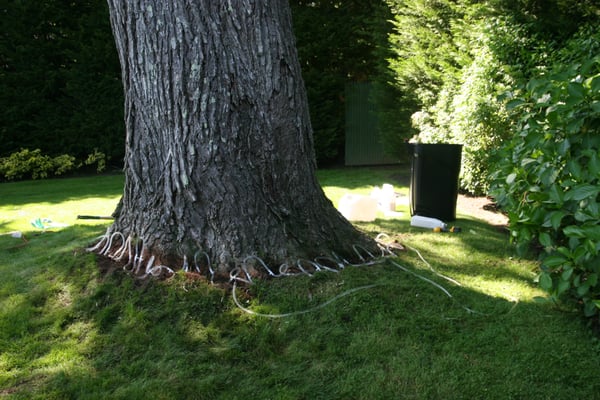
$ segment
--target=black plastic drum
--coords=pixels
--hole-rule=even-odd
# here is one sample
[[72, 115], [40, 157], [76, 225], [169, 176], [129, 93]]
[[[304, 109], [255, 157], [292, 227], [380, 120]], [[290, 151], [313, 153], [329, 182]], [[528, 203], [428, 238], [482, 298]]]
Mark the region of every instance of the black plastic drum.
[[411, 167], [410, 194], [410, 209], [411, 215], [416, 215], [436, 218], [446, 222], [456, 220], [456, 207], [459, 185], [459, 178], [461, 166], [462, 145], [454, 144], [409, 144], [412, 156]]

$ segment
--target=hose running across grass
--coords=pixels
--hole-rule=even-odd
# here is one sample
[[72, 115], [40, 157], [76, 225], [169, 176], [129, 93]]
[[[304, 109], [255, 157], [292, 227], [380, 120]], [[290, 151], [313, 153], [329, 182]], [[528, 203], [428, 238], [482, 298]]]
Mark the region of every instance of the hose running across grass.
[[[393, 284], [387, 283], [379, 283], [361, 286], [347, 290], [341, 293], [319, 305], [303, 310], [285, 313], [263, 313], [255, 311], [243, 306], [236, 296], [237, 282], [252, 283], [251, 277], [248, 271], [243, 266], [235, 269], [230, 275], [230, 279], [233, 283], [232, 288], [232, 297], [237, 307], [241, 310], [249, 314], [272, 319], [288, 317], [305, 314], [321, 309], [344, 297], [348, 296], [357, 292], [370, 289], [381, 286], [388, 286]], [[338, 262], [341, 270], [347, 266], [365, 266], [379, 264], [388, 262], [397, 268], [433, 286], [441, 291], [448, 297], [454, 301], [469, 314], [488, 315], [488, 314], [476, 311], [462, 304], [458, 303], [451, 293], [441, 285], [426, 277], [413, 271], [408, 268], [403, 266], [392, 259], [395, 255], [391, 248], [384, 243], [381, 239], [388, 236], [385, 234], [379, 234], [376, 239], [382, 251], [382, 256], [378, 258], [369, 253], [372, 257], [371, 261], [357, 264], [350, 264], [344, 259], [342, 263], [334, 254], [333, 262]], [[458, 286], [462, 286], [459, 282], [436, 271], [417, 249], [407, 246], [408, 249], [416, 253], [421, 260], [425, 263], [434, 274]], [[251, 257], [257, 259], [260, 263], [267, 271], [270, 276], [284, 276], [284, 274], [276, 274], [268, 268], [264, 262], [257, 257]], [[336, 272], [340, 271], [328, 267], [324, 268], [317, 261], [311, 262], [315, 267], [316, 270], [330, 270]], [[309, 272], [305, 274], [312, 276]], [[244, 274], [245, 278], [239, 275]], [[359, 254], [360, 258], [365, 259]]]

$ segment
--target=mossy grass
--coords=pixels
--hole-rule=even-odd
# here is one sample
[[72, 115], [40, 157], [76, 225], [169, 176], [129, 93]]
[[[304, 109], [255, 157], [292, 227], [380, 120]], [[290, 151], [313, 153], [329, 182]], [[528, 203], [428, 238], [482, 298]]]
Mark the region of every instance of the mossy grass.
[[[597, 373], [600, 363], [600, 345], [578, 314], [535, 299], [545, 296], [534, 283], [537, 263], [515, 255], [505, 232], [459, 211], [457, 223], [462, 233], [437, 233], [409, 226], [408, 205], [398, 205], [399, 218], [382, 217], [372, 223], [356, 223], [371, 236], [383, 231], [410, 248], [395, 258], [375, 265], [348, 267], [338, 273], [321, 272], [314, 275], [262, 281], [237, 291], [244, 306], [261, 313], [287, 313], [310, 309], [349, 292], [327, 306], [308, 313], [273, 319], [247, 314], [234, 305], [230, 291], [180, 273], [165, 281], [138, 281], [120, 270], [106, 268], [102, 260], [84, 250], [104, 230], [109, 222], [76, 220], [78, 214], [110, 214], [120, 197], [122, 175], [0, 184], [0, 233], [21, 231], [28, 241], [2, 234], [0, 241], [0, 397], [10, 399], [149, 399], [534, 399], [597, 398], [600, 388]], [[368, 193], [375, 186], [392, 182], [400, 193], [406, 193], [406, 166], [319, 171], [321, 183], [335, 204], [345, 192]], [[44, 232], [31, 226], [29, 220], [38, 216], [69, 225]], [[443, 276], [451, 277], [461, 285], [448, 281]]]

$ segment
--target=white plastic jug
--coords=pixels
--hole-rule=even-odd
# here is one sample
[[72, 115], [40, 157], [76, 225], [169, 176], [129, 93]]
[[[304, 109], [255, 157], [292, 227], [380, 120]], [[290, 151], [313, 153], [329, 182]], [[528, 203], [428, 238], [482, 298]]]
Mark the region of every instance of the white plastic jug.
[[366, 222], [375, 220], [378, 206], [376, 199], [366, 196], [355, 195], [349, 194], [345, 194], [340, 200], [338, 209], [343, 216], [350, 221], [364, 221]]
[[395, 211], [396, 207], [396, 198], [394, 188], [391, 184], [383, 184], [381, 192], [381, 198], [380, 202], [383, 210], [388, 211]]

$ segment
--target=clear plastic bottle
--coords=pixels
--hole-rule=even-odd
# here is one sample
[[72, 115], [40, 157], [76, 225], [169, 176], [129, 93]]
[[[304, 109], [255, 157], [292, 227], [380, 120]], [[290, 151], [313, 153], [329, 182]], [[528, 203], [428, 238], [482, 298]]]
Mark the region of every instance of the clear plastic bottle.
[[447, 228], [447, 225], [438, 219], [422, 216], [414, 215], [416, 216], [412, 216], [410, 225], [412, 226], [424, 228], [431, 229], [439, 228], [443, 230]]

